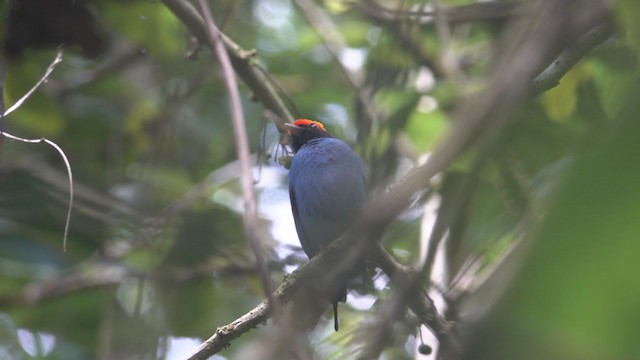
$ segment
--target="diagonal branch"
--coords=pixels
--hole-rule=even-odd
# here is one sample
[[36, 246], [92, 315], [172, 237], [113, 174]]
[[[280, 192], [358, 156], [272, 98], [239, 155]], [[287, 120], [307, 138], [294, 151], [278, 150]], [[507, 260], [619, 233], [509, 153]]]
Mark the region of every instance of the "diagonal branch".
[[532, 95], [538, 95], [558, 85], [562, 77], [570, 70], [586, 55], [593, 49], [611, 37], [614, 33], [614, 28], [609, 24], [604, 23], [596, 26], [578, 39], [570, 47], [565, 50], [541, 73], [533, 80]]
[[[277, 125], [279, 129], [283, 129], [283, 124], [294, 120], [292, 116], [258, 64], [252, 58], [254, 51], [245, 51], [223, 34], [220, 35], [229, 55], [232, 66], [238, 75], [251, 90], [253, 94], [263, 105], [266, 108], [277, 115]], [[209, 44], [207, 32], [207, 27], [204, 21], [192, 4], [185, 0], [163, 0], [164, 4], [187, 26], [191, 32], [198, 40], [201, 44]]]
[[[206, 24], [209, 43], [214, 50], [221, 65], [228, 93], [237, 151], [241, 169], [241, 179], [244, 202], [244, 209], [243, 216], [245, 232], [249, 240], [251, 249], [254, 254], [261, 284], [271, 310], [275, 310], [276, 315], [282, 320], [279, 304], [273, 294], [273, 286], [271, 282], [271, 278], [264, 255], [264, 250], [260, 242], [257, 230], [257, 209], [256, 204], [248, 137], [238, 88], [228, 52], [222, 39], [222, 34], [215, 24], [208, 3], [204, 0], [199, 0], [198, 3]], [[308, 357], [297, 344], [293, 343], [293, 349], [301, 359], [307, 359]]]
[[346, 81], [356, 94], [358, 100], [364, 109], [369, 121], [373, 123], [377, 122], [378, 118], [378, 113], [372, 100], [363, 87], [362, 81], [346, 68], [341, 61], [340, 56], [345, 47], [345, 43], [344, 39], [337, 29], [331, 18], [318, 6], [312, 0], [294, 0], [309, 24], [316, 34], [322, 41]]
[[[332, 283], [331, 278], [338, 275], [342, 266], [338, 266], [337, 271], [330, 271], [336, 269], [336, 258], [349, 259], [350, 252], [359, 252], [353, 237], [355, 232], [351, 231], [332, 243], [327, 249], [311, 259], [285, 278], [281, 284], [274, 292], [275, 299], [281, 304], [287, 304], [296, 293], [318, 282], [318, 279], [329, 278], [325, 283]], [[188, 359], [193, 360], [204, 360], [226, 348], [236, 338], [266, 322], [270, 317], [272, 310], [267, 299], [229, 324], [217, 328], [214, 334], [200, 345]], [[452, 325], [439, 316], [432, 302], [420, 288], [414, 288], [410, 293], [410, 299], [409, 307], [418, 318], [420, 322], [430, 327], [443, 343], [449, 337]], [[375, 250], [380, 254], [376, 257], [380, 265], [390, 277], [410, 277], [411, 270], [396, 262], [390, 254], [381, 247]]]
[[62, 62], [63, 54], [62, 47], [57, 52], [55, 57], [51, 64], [48, 67], [45, 73], [35, 85], [24, 95], [3, 113], [1, 117], [5, 117], [10, 114], [21, 106], [25, 101], [29, 99], [34, 92], [44, 83], [46, 82], [51, 74], [58, 64]]
[[242, 190], [244, 203], [243, 219], [246, 234], [255, 257], [264, 292], [272, 300], [272, 285], [257, 231], [257, 213], [249, 146], [244, 116], [240, 96], [228, 53], [221, 39], [221, 33], [215, 24], [208, 5], [205, 1], [199, 0], [199, 4], [207, 26], [207, 33], [210, 46], [213, 48], [222, 68], [228, 95], [236, 146], [240, 165]]

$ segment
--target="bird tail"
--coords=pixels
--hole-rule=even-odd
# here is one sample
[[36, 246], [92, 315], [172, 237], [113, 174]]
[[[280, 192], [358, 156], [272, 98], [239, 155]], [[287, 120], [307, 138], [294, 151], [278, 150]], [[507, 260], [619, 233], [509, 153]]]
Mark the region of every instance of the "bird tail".
[[338, 302], [333, 302], [334, 318], [334, 328], [336, 332], [339, 330], [338, 310]]
[[341, 302], [345, 303], [346, 301], [347, 289], [345, 285], [340, 291], [336, 297], [332, 300], [332, 302], [334, 313], [334, 328], [336, 332], [339, 330], [338, 306], [338, 303]]

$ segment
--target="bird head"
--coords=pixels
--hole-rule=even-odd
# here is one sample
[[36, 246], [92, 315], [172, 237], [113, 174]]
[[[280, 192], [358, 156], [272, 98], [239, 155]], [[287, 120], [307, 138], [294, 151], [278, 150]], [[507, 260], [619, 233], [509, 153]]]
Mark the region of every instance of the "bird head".
[[317, 121], [305, 119], [298, 119], [292, 124], [284, 124], [291, 138], [291, 143], [294, 153], [296, 152], [304, 145], [308, 142], [314, 139], [326, 137], [333, 137], [326, 130], [323, 124]]

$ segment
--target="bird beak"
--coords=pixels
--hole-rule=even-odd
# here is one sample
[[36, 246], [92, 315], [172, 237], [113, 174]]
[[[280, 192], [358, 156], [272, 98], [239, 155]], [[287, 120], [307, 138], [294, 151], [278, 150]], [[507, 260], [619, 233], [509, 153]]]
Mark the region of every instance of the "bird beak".
[[299, 134], [302, 129], [301, 127], [292, 124], [286, 123], [284, 125], [287, 131], [290, 136], [295, 136]]

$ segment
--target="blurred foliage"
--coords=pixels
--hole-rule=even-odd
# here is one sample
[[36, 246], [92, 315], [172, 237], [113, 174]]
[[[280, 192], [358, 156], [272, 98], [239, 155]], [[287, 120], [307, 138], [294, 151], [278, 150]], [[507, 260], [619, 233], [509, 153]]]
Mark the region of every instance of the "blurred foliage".
[[640, 330], [640, 313], [635, 309], [640, 290], [635, 284], [640, 276], [640, 267], [637, 262], [640, 244], [637, 240], [640, 229], [637, 215], [640, 211], [640, 168], [636, 163], [640, 153], [637, 141], [640, 127], [637, 116], [640, 111], [640, 88], [636, 86], [615, 122], [615, 129], [605, 137], [594, 137], [592, 146], [582, 152], [557, 194], [554, 207], [550, 210], [519, 276], [503, 301], [499, 304], [468, 352], [468, 359], [535, 359], [546, 358], [569, 359], [631, 359], [640, 356], [636, 335]]
[[[60, 251], [68, 194], [64, 165], [52, 148], [0, 140], [0, 359], [181, 358], [216, 330], [256, 306], [263, 297], [242, 225], [242, 200], [226, 94], [218, 63], [208, 48], [196, 49], [187, 29], [160, 1], [78, 1], [89, 9], [108, 47], [97, 58], [88, 58], [82, 43], [67, 42], [64, 59], [47, 83], [4, 121], [1, 130], [23, 137], [47, 137], [63, 147], [73, 167], [76, 197], [67, 252]], [[635, 0], [619, 0], [614, 5], [618, 33], [592, 51], [550, 91], [522, 103], [494, 146], [484, 152], [472, 146], [384, 235], [384, 242], [403, 264], [416, 264], [420, 258], [421, 223], [449, 212], [457, 214], [446, 227], [450, 284], [441, 289], [451, 304], [447, 313], [457, 320], [495, 300], [474, 299], [473, 288], [456, 289], [459, 272], [489, 270], [520, 238], [537, 239], [509, 296], [495, 308], [483, 336], [473, 337], [470, 358], [632, 359], [640, 357], [636, 343], [640, 313], [634, 305], [638, 297], [638, 244], [640, 131], [638, 127], [640, 12]], [[448, 127], [454, 106], [484, 86], [506, 18], [456, 24], [446, 51], [432, 23], [385, 23], [343, 0], [314, 3], [331, 18], [344, 41], [340, 62], [356, 80], [369, 104], [363, 104], [326, 47], [292, 0], [210, 1], [215, 19], [229, 37], [245, 49], [257, 49], [257, 60], [285, 89], [304, 117], [324, 121], [331, 132], [351, 143], [369, 164], [372, 191], [381, 191], [436, 147]], [[276, 284], [303, 257], [300, 249], [286, 245], [294, 230], [289, 214], [285, 169], [276, 164], [278, 135], [245, 85], [240, 86], [252, 151], [259, 155], [256, 173], [262, 233]], [[320, 358], [348, 359], [358, 349], [350, 342], [358, 324], [379, 306], [362, 306], [373, 297], [360, 294], [344, 308], [340, 333], [332, 334], [329, 320], [312, 333], [310, 343]], [[38, 43], [7, 60], [3, 99], [8, 108], [39, 80], [55, 53], [55, 45]], [[413, 359], [414, 328], [409, 316], [384, 354], [389, 359]], [[251, 355], [268, 330], [260, 329], [235, 340], [220, 356], [232, 359]], [[7, 19], [10, 0], [0, 0], [0, 18]], [[444, 66], [446, 56], [454, 56], [458, 70], [451, 72]], [[443, 6], [471, 5], [472, 0], [440, 1]], [[423, 209], [433, 200], [438, 205], [432, 214]], [[386, 294], [386, 282], [370, 295]], [[366, 105], [375, 109], [376, 119], [368, 117]], [[424, 1], [402, 1], [407, 9]], [[380, 2], [392, 8], [395, 1]]]

